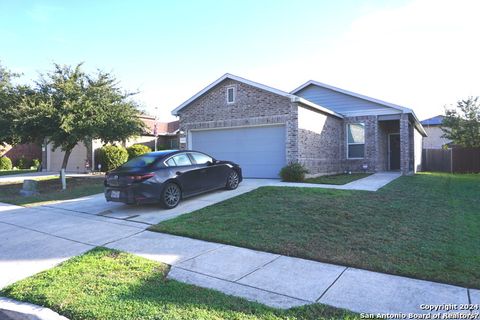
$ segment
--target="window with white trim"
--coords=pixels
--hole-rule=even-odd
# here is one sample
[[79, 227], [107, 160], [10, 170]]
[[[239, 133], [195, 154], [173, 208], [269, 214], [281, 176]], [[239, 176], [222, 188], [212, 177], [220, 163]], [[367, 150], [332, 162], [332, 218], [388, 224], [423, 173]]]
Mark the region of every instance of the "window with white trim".
[[347, 155], [348, 159], [359, 159], [364, 158], [365, 148], [365, 123], [353, 123], [351, 124], [347, 124]]
[[235, 103], [235, 97], [236, 93], [235, 91], [235, 87], [227, 87], [227, 103], [230, 104]]

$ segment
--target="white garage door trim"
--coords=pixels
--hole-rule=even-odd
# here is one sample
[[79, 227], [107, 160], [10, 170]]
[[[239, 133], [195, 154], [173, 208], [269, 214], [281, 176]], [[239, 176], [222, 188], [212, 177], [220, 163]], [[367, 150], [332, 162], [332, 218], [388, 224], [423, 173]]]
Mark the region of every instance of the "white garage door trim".
[[[193, 135], [197, 132], [225, 131], [247, 129], [251, 128], [254, 129], [277, 127], [281, 128], [283, 133], [281, 138], [271, 145], [276, 145], [276, 151], [280, 157], [281, 166], [284, 166], [287, 162], [286, 142], [287, 140], [287, 129], [285, 123], [276, 123], [274, 124], [251, 125], [245, 126], [238, 126], [215, 128], [192, 129], [187, 131], [187, 148], [195, 150], [199, 149], [193, 143]], [[271, 169], [269, 173], [261, 171], [263, 173], [258, 173], [258, 167], [254, 170], [255, 165], [252, 165], [251, 170], [245, 166], [244, 169], [245, 177], [258, 178], [278, 178], [277, 169], [279, 172], [280, 165], [277, 161], [275, 170]], [[236, 161], [237, 159], [233, 158], [231, 159], [220, 159], [223, 160], [231, 160], [237, 162], [242, 165], [241, 160]], [[274, 137], [275, 133], [271, 131], [272, 135], [269, 137]], [[208, 153], [209, 153], [209, 150], [199, 150]], [[279, 149], [279, 142], [281, 145], [281, 149]], [[274, 155], [272, 159], [276, 159]], [[258, 164], [265, 166], [265, 162], [264, 164]], [[251, 173], [255, 170], [256, 173]], [[246, 152], [250, 152], [247, 149]], [[252, 174], [249, 176], [249, 172]], [[269, 141], [274, 141], [274, 139]]]

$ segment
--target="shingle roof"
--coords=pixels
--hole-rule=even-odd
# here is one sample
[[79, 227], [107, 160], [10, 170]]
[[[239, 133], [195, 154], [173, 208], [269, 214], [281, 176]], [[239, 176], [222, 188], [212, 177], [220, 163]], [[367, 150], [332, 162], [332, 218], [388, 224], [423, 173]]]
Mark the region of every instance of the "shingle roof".
[[439, 115], [437, 116], [423, 120], [422, 122], [421, 120], [421, 124], [425, 126], [430, 126], [441, 125], [443, 121], [444, 117], [443, 115]]

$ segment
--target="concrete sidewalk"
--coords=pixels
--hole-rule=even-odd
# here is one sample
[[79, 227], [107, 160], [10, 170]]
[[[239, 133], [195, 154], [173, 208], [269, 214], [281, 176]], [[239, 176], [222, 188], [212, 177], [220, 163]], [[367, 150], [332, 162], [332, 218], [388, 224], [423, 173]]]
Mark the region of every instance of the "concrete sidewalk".
[[364, 178], [353, 181], [344, 185], [315, 184], [309, 183], [296, 183], [276, 181], [269, 185], [276, 186], [296, 187], [317, 188], [347, 190], [373, 191], [377, 191], [381, 188], [393, 181], [401, 176], [401, 172], [378, 172]]
[[296, 258], [171, 235], [145, 231], [127, 238], [110, 243], [108, 247], [125, 251], [150, 259], [173, 265], [168, 278], [213, 289], [279, 308], [287, 308], [314, 303], [321, 303], [361, 313], [427, 313], [419, 307], [423, 304], [457, 304], [480, 303], [480, 291], [449, 285], [419, 280]]
[[44, 270], [51, 268], [68, 259], [81, 254], [97, 246], [102, 246], [110, 242], [130, 236], [143, 231], [146, 225], [132, 222], [117, 220], [95, 216], [90, 216], [69, 211], [38, 207], [32, 208], [26, 208], [12, 205], [0, 204], [0, 288]]
[[[0, 184], [9, 183], [21, 183], [25, 180], [30, 179], [46, 178], [50, 178], [59, 177], [59, 172], [29, 172], [31, 173], [16, 174], [0, 176]], [[66, 176], [69, 177], [79, 177], [100, 178], [104, 179], [104, 175], [99, 174], [97, 175], [77, 173], [68, 173], [67, 171]]]

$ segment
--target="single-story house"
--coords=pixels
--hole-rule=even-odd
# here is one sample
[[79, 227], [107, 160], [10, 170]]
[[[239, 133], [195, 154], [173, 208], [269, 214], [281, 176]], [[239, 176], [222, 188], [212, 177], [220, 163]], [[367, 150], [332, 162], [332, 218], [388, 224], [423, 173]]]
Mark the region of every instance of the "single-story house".
[[[124, 142], [117, 142], [125, 147], [137, 144], [143, 144], [149, 146], [153, 151], [155, 148], [155, 137], [157, 137], [157, 146], [168, 149], [174, 148], [178, 148], [178, 121], [167, 123], [157, 121], [154, 116], [142, 115], [138, 117], [146, 124], [146, 131], [140, 136], [133, 137]], [[86, 172], [92, 170], [98, 170], [98, 164], [95, 159], [95, 151], [103, 146], [102, 140], [95, 139], [85, 143], [81, 142], [77, 144], [70, 155], [66, 170], [68, 172]], [[45, 171], [59, 171], [62, 165], [64, 153], [60, 148], [54, 149], [52, 143], [48, 143], [47, 145], [42, 147], [42, 169]]]
[[268, 178], [277, 178], [281, 168], [289, 163], [299, 162], [306, 166], [310, 175], [332, 174], [347, 171], [399, 171], [403, 174], [409, 174], [421, 169], [422, 137], [426, 136], [426, 132], [411, 109], [310, 80], [289, 93], [230, 74], [225, 74], [173, 110], [172, 114], [179, 117], [180, 127], [180, 147], [206, 152], [216, 158], [235, 161], [242, 166], [245, 177]]
[[443, 115], [439, 115], [434, 117], [426, 119], [421, 122], [428, 136], [423, 139], [423, 149], [442, 149], [445, 145], [449, 145], [452, 141], [443, 137], [444, 132], [442, 131], [441, 127], [444, 117]]
[[9, 158], [12, 162], [14, 166], [18, 166], [19, 160], [23, 158], [27, 160], [28, 163], [31, 163], [32, 160], [35, 159], [41, 160], [41, 148], [38, 144], [32, 143], [18, 144], [13, 146], [6, 144], [0, 144], [0, 156], [5, 156]]

